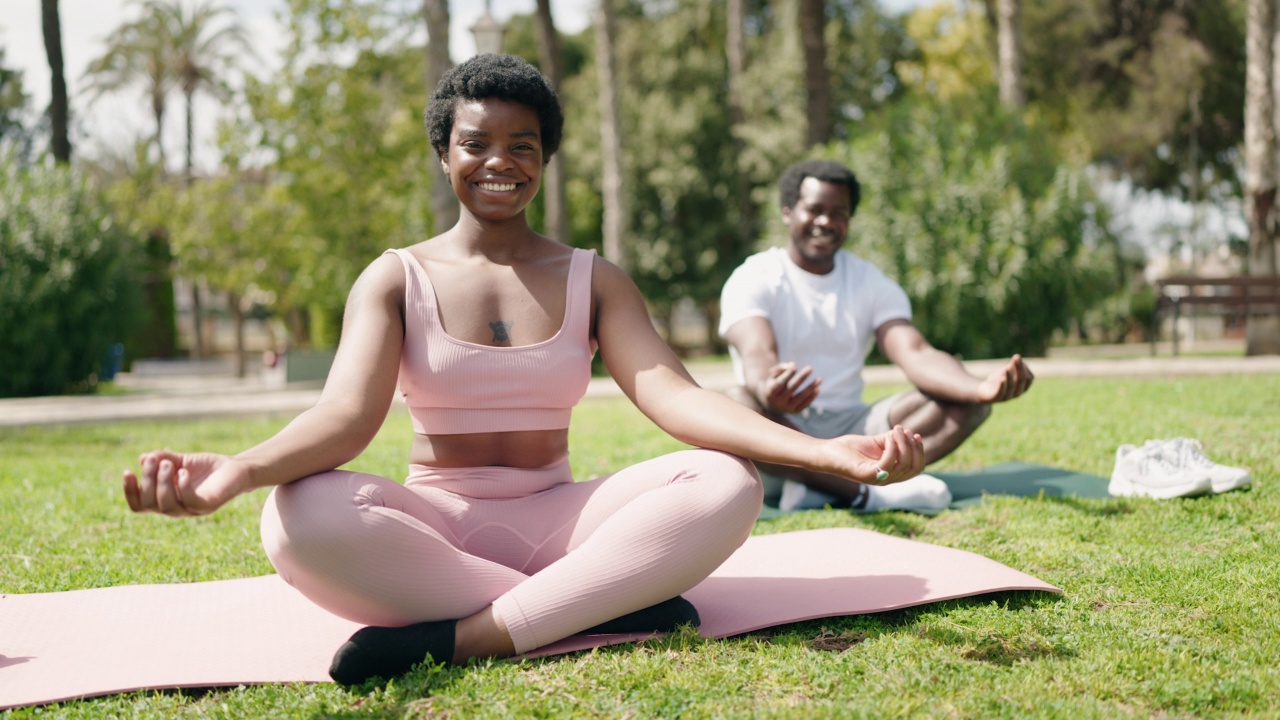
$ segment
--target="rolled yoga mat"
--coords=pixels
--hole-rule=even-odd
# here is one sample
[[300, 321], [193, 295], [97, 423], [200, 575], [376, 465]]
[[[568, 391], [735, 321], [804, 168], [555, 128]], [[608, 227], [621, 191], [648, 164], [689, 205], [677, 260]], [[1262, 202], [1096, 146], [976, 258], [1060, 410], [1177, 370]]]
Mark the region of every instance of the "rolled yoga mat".
[[[254, 578], [171, 585], [136, 585], [40, 594], [0, 595], [0, 709], [145, 689], [210, 687], [289, 682], [328, 682], [327, 667], [336, 648], [360, 626], [320, 610], [275, 575]], [[977, 554], [857, 529], [824, 529], [752, 537], [714, 573], [684, 596], [699, 609], [703, 637], [721, 638], [802, 620], [884, 611], [999, 591], [1019, 590], [1060, 592], [1056, 587]], [[578, 635], [539, 649], [530, 656], [546, 656], [635, 640], [637, 635]]]

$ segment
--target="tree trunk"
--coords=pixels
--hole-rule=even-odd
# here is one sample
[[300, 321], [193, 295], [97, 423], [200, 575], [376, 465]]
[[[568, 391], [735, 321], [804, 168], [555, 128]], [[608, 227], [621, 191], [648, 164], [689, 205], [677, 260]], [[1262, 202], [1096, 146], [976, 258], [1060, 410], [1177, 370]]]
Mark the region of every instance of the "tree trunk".
[[[1249, 269], [1251, 275], [1274, 275], [1277, 271], [1277, 234], [1276, 199], [1277, 169], [1275, 36], [1277, 27], [1274, 0], [1248, 0], [1246, 36], [1245, 159], [1245, 189], [1249, 226]], [[1268, 315], [1253, 315], [1247, 319], [1246, 354], [1253, 355], [1280, 353], [1280, 318], [1273, 312]]]
[[999, 92], [1001, 103], [1007, 110], [1017, 111], [1025, 108], [1025, 98], [1022, 73], [1022, 57], [1019, 26], [1020, 0], [998, 0], [997, 6], [998, 48], [998, 72]]
[[193, 360], [200, 360], [205, 357], [204, 334], [204, 322], [200, 284], [197, 279], [191, 278], [191, 285], [192, 344], [191, 355]]
[[[425, 69], [425, 84], [428, 97], [433, 93], [441, 78], [452, 65], [449, 54], [449, 10], [447, 0], [423, 0], [422, 11], [427, 27], [428, 39]], [[430, 199], [433, 221], [433, 234], [438, 235], [453, 227], [459, 218], [459, 206], [448, 179], [444, 172], [437, 157], [429, 165], [429, 175], [431, 180]]]
[[620, 105], [615, 47], [615, 14], [612, 0], [599, 0], [595, 22], [595, 50], [600, 92], [603, 211], [603, 242], [604, 256], [625, 271], [630, 271], [630, 255], [625, 236], [626, 215], [623, 176]]
[[[564, 171], [564, 150], [562, 146], [546, 167], [543, 187], [545, 210], [544, 234], [554, 239], [568, 243], [570, 239]], [[553, 21], [549, 0], [537, 0], [536, 20], [539, 61], [543, 73], [550, 81], [553, 87], [559, 92], [562, 78], [559, 37]]]
[[827, 144], [832, 138], [831, 87], [829, 72], [826, 65], [826, 50], [824, 33], [826, 21], [826, 0], [799, 0], [798, 18], [804, 58], [804, 80], [806, 99], [807, 134], [806, 141], [808, 146]]
[[[756, 237], [756, 223], [755, 208], [751, 200], [751, 178], [741, 162], [745, 155], [746, 145], [741, 133], [745, 117], [743, 94], [744, 77], [747, 63], [744, 32], [745, 0], [727, 0], [727, 28], [726, 49], [728, 69], [728, 102], [731, 134], [735, 157], [739, 162], [735, 176], [735, 203], [738, 215], [736, 226], [738, 242], [742, 248], [749, 247]], [[736, 262], [740, 253], [734, 252], [735, 248], [730, 248], [729, 256], [720, 258], [722, 262]], [[713, 344], [718, 343], [718, 336], [713, 333], [711, 337]]]
[[47, 57], [51, 73], [51, 94], [50, 115], [52, 135], [51, 142], [51, 149], [56, 162], [60, 164], [69, 164], [71, 155], [71, 146], [69, 140], [69, 107], [62, 48], [58, 0], [41, 0], [43, 33]]
[[163, 93], [154, 89], [151, 96], [153, 116], [155, 123], [154, 143], [158, 153], [158, 163], [162, 174], [167, 172], [166, 161], [166, 154], [164, 148], [162, 135], [165, 109], [165, 101]]
[[236, 378], [243, 378], [247, 376], [248, 360], [248, 354], [245, 342], [245, 313], [242, 307], [242, 298], [237, 292], [228, 292], [227, 297], [229, 309], [232, 314], [234, 325], [235, 348], [236, 356]]
[[184, 87], [185, 113], [185, 147], [183, 183], [190, 183], [193, 176], [194, 150], [194, 102], [195, 86]]

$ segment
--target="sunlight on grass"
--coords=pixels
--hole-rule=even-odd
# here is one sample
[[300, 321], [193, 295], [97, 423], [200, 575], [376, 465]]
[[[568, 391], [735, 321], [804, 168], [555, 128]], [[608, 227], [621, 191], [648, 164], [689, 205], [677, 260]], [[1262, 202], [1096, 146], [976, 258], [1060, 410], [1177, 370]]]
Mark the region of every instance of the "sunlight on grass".
[[[219, 717], [888, 717], [908, 715], [976, 717], [1269, 716], [1280, 697], [1280, 624], [1280, 532], [1278, 376], [1125, 380], [1042, 379], [1025, 399], [1000, 408], [975, 438], [939, 467], [966, 470], [1013, 459], [1109, 476], [1116, 445], [1172, 436], [1198, 437], [1216, 461], [1252, 468], [1256, 484], [1250, 491], [1176, 501], [990, 497], [977, 506], [928, 518], [902, 513], [856, 516], [832, 510], [794, 514], [758, 524], [758, 534], [824, 527], [861, 527], [980, 553], [1064, 588], [1065, 594], [1006, 593], [881, 614], [812, 621], [722, 641], [703, 642], [692, 631], [655, 641], [524, 663], [488, 662], [465, 668], [423, 669], [384, 687], [354, 693], [329, 685], [288, 685], [186, 692], [146, 692], [13, 712], [12, 717], [214, 716]], [[288, 420], [278, 417], [0, 430], [0, 593], [30, 593], [148, 582], [180, 582], [250, 576], [272, 571], [259, 546], [257, 518], [266, 492], [244, 496], [211, 517], [181, 520], [129, 514], [119, 490], [119, 472], [152, 446], [234, 452], [268, 435]], [[591, 399], [580, 404], [570, 431], [575, 477], [589, 478], [680, 447], [622, 399]], [[396, 412], [354, 468], [402, 479], [411, 435], [406, 415]], [[869, 391], [876, 397], [898, 389], [886, 385]]]

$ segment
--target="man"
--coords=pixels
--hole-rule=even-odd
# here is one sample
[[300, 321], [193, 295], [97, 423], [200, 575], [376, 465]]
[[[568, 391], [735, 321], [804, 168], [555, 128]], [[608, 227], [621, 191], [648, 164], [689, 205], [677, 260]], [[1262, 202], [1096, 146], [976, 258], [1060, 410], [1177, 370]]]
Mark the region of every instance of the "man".
[[[811, 436], [827, 438], [848, 434], [875, 435], [900, 425], [922, 435], [927, 463], [949, 454], [973, 433], [991, 413], [991, 404], [1017, 398], [1029, 389], [1034, 376], [1018, 354], [985, 378], [970, 375], [956, 358], [933, 347], [911, 322], [911, 308], [904, 290], [872, 264], [841, 248], [860, 199], [860, 186], [853, 172], [835, 161], [806, 160], [787, 168], [779, 182], [782, 217], [787, 230], [787, 245], [753, 255], [733, 273], [722, 291], [720, 333], [729, 343], [739, 385], [728, 393], [735, 400]], [[950, 503], [950, 495], [942, 481], [925, 475], [894, 485], [870, 486], [791, 467], [761, 465], [782, 509], [846, 505], [858, 511], [904, 509], [927, 513], [937, 512]], [[862, 367], [874, 341], [916, 388], [867, 405], [862, 402]]]

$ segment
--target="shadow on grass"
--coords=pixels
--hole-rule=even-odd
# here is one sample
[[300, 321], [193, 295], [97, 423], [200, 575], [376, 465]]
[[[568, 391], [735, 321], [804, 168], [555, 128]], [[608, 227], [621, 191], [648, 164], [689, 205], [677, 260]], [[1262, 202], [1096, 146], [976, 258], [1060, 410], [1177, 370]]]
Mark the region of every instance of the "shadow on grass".
[[802, 645], [814, 650], [842, 652], [864, 641], [878, 636], [910, 633], [934, 643], [953, 647], [965, 659], [1007, 667], [1022, 661], [1032, 661], [1046, 657], [1061, 658], [1076, 657], [1076, 650], [1033, 635], [1004, 636], [992, 629], [966, 627], [944, 619], [953, 610], [984, 606], [995, 603], [1010, 611], [1042, 607], [1062, 601], [1062, 596], [1056, 593], [1033, 591], [1003, 591], [886, 612], [811, 620], [756, 632], [750, 635], [766, 638], [768, 643]]

